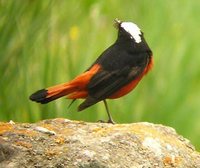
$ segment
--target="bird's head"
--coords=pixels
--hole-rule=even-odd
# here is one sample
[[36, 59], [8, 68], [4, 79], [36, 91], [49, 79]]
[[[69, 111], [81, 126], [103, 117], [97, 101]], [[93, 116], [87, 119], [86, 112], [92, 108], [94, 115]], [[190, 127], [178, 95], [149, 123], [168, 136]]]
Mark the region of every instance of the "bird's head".
[[129, 38], [134, 40], [136, 44], [137, 43], [138, 43], [142, 42], [142, 34], [143, 34], [140, 29], [137, 25], [131, 22], [123, 22], [118, 19], [113, 20], [115, 21], [114, 25], [119, 31], [119, 35], [118, 33], [119, 38], [121, 36]]

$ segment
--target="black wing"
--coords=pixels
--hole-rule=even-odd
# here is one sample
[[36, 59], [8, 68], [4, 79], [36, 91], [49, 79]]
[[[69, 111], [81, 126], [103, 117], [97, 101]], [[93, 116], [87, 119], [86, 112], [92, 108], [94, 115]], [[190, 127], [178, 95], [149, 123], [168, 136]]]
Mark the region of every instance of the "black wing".
[[96, 61], [94, 64], [99, 64], [102, 68], [98, 73], [93, 76], [87, 88], [89, 93], [89, 95], [84, 102], [80, 105], [78, 110], [80, 111], [98, 102], [107, 98], [113, 94], [131, 81], [135, 79], [143, 72], [145, 68], [148, 63], [149, 54], [147, 52], [139, 53], [132, 53], [128, 51], [122, 50], [115, 46], [112, 46], [104, 52]]

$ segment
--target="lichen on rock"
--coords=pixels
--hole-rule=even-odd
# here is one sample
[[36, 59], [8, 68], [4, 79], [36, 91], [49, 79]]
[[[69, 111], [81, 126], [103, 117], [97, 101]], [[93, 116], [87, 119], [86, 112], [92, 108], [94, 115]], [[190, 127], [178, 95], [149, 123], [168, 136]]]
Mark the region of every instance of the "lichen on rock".
[[34, 124], [18, 123], [0, 123], [0, 165], [7, 168], [38, 167], [76, 168], [117, 168], [130, 167], [135, 168], [162, 167], [171, 168], [169, 167], [186, 168], [200, 168], [200, 155], [190, 143], [188, 140], [177, 134], [175, 130], [169, 127], [143, 122], [144, 123], [122, 124], [90, 123], [57, 118], [59, 119], [45, 120]]

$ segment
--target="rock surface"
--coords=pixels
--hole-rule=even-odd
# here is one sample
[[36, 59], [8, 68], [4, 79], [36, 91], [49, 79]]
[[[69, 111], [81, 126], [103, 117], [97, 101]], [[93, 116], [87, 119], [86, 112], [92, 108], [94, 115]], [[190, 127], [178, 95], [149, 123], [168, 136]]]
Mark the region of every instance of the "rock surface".
[[147, 123], [119, 124], [114, 125], [105, 123], [89, 123], [76, 121], [72, 121], [67, 119], [54, 119], [50, 120], [45, 120], [38, 123], [32, 124], [25, 123], [17, 124], [13, 122], [7, 123], [0, 123], [0, 168], [20, 168], [29, 167], [42, 168], [46, 167], [51, 168], [130, 168], [163, 168], [161, 167], [169, 168], [173, 167], [180, 168], [200, 168], [200, 155], [189, 142], [181, 136], [176, 134], [175, 130], [169, 127]]

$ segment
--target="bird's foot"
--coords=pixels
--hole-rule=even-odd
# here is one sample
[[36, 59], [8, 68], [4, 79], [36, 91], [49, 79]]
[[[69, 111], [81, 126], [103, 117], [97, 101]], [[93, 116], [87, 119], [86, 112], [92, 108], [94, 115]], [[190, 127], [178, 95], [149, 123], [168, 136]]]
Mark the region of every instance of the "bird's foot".
[[107, 120], [109, 121], [98, 120], [99, 123], [104, 123], [117, 124], [111, 119]]
[[113, 120], [114, 119], [109, 119], [107, 122], [107, 123], [116, 124]]

